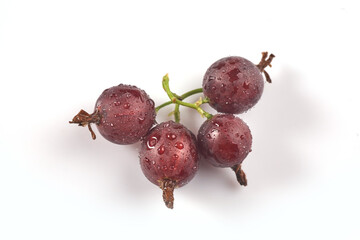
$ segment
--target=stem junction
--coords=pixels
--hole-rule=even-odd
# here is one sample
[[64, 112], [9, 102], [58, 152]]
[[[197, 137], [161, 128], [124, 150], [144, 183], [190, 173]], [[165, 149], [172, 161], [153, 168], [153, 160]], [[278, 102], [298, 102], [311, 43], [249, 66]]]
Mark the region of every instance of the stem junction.
[[175, 93], [171, 92], [169, 85], [169, 78], [167, 73], [163, 78], [162, 85], [170, 100], [170, 101], [164, 103], [157, 107], [156, 108], [156, 112], [157, 112], [162, 108], [166, 106], [171, 104], [175, 104], [174, 117], [175, 115], [175, 121], [178, 122], [180, 121], [180, 116], [179, 107], [180, 105], [195, 109], [199, 112], [201, 116], [209, 119], [213, 116], [211, 114], [203, 110], [200, 106], [205, 103], [206, 103], [210, 102], [208, 98], [203, 98], [205, 99], [200, 98], [199, 100], [192, 104], [193, 103], [184, 102], [183, 100], [188, 97], [197, 93], [201, 93], [203, 91], [202, 88], [192, 90], [192, 91], [187, 92], [180, 96], [176, 95]]

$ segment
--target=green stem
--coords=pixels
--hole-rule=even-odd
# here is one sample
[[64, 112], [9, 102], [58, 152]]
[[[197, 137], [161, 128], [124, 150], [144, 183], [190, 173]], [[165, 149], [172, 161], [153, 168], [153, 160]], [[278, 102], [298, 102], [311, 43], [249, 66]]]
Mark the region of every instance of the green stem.
[[[198, 93], [202, 93], [203, 91], [203, 89], [201, 88], [197, 88], [199, 89], [195, 89], [187, 92], [183, 94], [182, 95], [177, 97], [178, 99], [183, 100], [188, 97]], [[157, 112], [162, 108], [172, 104], [174, 103], [171, 101], [167, 101], [169, 102], [166, 102], [160, 105], [155, 108], [156, 112]], [[204, 98], [204, 103], [205, 103], [209, 102], [207, 100], [206, 102]], [[175, 97], [178, 95], [174, 94]]]
[[[170, 103], [174, 103], [180, 105], [195, 109], [196, 110], [202, 115], [200, 116], [204, 116], [209, 119], [213, 116], [212, 115], [203, 110], [200, 106], [203, 102], [204, 104], [203, 100], [198, 101], [194, 104], [184, 102], [179, 99], [170, 91], [169, 84], [169, 78], [167, 73], [163, 78], [162, 84], [164, 89], [166, 92], [171, 101]], [[209, 99], [205, 98], [205, 102], [209, 101], [207, 100]], [[195, 91], [195, 92], [200, 90], [192, 90]]]
[[180, 105], [178, 104], [176, 104], [175, 107], [174, 114], [175, 122], [179, 123], [180, 121], [180, 113], [179, 109]]

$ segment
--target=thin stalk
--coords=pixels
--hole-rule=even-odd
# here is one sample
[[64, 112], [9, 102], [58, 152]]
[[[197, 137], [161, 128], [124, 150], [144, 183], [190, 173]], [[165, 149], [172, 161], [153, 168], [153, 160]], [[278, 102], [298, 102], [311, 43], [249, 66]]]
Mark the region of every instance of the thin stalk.
[[[197, 88], [199, 89], [196, 89], [189, 91], [185, 93], [180, 96], [177, 97], [178, 99], [183, 100], [190, 96], [191, 96], [198, 93], [202, 93], [203, 91], [203, 89], [201, 88]], [[167, 106], [171, 104], [173, 104], [173, 102], [171, 101], [167, 101], [169, 102], [166, 102], [162, 104], [155, 108], [156, 112], [157, 112], [162, 108]], [[176, 96], [176, 94], [173, 95]]]
[[184, 102], [179, 99], [170, 91], [169, 84], [169, 78], [167, 73], [163, 78], [162, 84], [164, 89], [169, 97], [171, 102], [177, 104], [191, 108], [195, 109], [196, 110], [200, 113], [201, 116], [204, 116], [209, 119], [212, 118], [212, 115], [203, 110], [200, 106], [202, 104], [202, 100], [200, 101], [198, 101], [194, 104]]

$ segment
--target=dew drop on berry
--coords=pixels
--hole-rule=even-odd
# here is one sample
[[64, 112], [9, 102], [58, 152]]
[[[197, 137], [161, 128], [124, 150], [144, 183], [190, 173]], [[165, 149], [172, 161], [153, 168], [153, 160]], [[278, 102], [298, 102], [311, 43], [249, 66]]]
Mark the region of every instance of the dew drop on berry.
[[121, 104], [121, 102], [119, 101], [115, 101], [114, 104], [114, 106], [120, 106]]
[[120, 117], [122, 114], [120, 113], [116, 113], [115, 115], [114, 113], [114, 118]]
[[114, 98], [118, 96], [117, 95], [116, 93], [112, 93], [110, 96], [110, 98]]
[[176, 142], [175, 145], [175, 147], [179, 149], [183, 149], [184, 148], [184, 144], [181, 142]]
[[245, 89], [249, 89], [250, 83], [246, 81], [244, 81], [242, 85], [243, 88]]
[[173, 133], [167, 133], [166, 136], [169, 140], [173, 140], [176, 139], [177, 136]]
[[152, 136], [147, 142], [147, 149], [150, 149], [148, 150], [155, 148], [153, 147], [157, 144], [158, 140], [155, 136]]
[[162, 145], [157, 149], [158, 154], [162, 155], [165, 151], [165, 147], [166, 146]]
[[208, 80], [211, 81], [216, 79], [217, 78], [213, 76], [209, 76]]
[[129, 109], [130, 108], [130, 104], [128, 103], [126, 103], [122, 106], [126, 109]]
[[140, 125], [141, 124], [145, 121], [145, 118], [143, 117], [138, 117], [138, 121]]

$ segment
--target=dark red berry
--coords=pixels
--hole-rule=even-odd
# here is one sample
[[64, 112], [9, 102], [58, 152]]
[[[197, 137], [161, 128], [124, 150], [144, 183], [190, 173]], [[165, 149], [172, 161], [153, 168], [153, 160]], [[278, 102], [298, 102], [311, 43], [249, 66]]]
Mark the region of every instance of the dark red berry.
[[173, 192], [174, 188], [183, 186], [191, 180], [197, 171], [198, 165], [198, 156], [195, 136], [185, 127], [182, 124], [171, 121], [167, 121], [155, 126], [143, 140], [139, 154], [140, 162], [143, 173], [147, 177], [149, 181], [160, 187], [163, 191], [163, 198], [167, 207], [173, 208]]
[[253, 107], [259, 100], [263, 92], [264, 84], [262, 73], [264, 73], [267, 81], [271, 82], [269, 75], [264, 70], [267, 66], [271, 66], [271, 62], [274, 57], [272, 54], [267, 59], [267, 53], [265, 52], [262, 59], [258, 65], [256, 65], [244, 58], [235, 56], [223, 58], [212, 64], [207, 70], [203, 79], [203, 91], [205, 96], [209, 98], [210, 102], [209, 103], [213, 108], [220, 112], [227, 113], [238, 114], [246, 111]]
[[231, 167], [237, 174], [237, 178], [239, 174], [243, 174], [240, 184], [246, 185], [246, 179], [244, 174], [241, 169], [241, 164], [251, 150], [252, 142], [252, 136], [249, 127], [239, 118], [229, 114], [218, 114], [213, 116], [210, 120], [205, 121], [201, 126], [198, 132], [198, 147], [199, 151], [205, 160], [209, 161], [213, 165], [217, 167]]
[[117, 144], [131, 144], [136, 142], [146, 135], [149, 130], [154, 124], [156, 115], [153, 100], [149, 98], [146, 92], [134, 86], [120, 84], [120, 85], [112, 87], [103, 91], [96, 103], [94, 113], [90, 115], [82, 109], [70, 123], [77, 123], [82, 126], [88, 125], [94, 140], [95, 136], [91, 128], [90, 123], [95, 123], [101, 135], [108, 140]]

